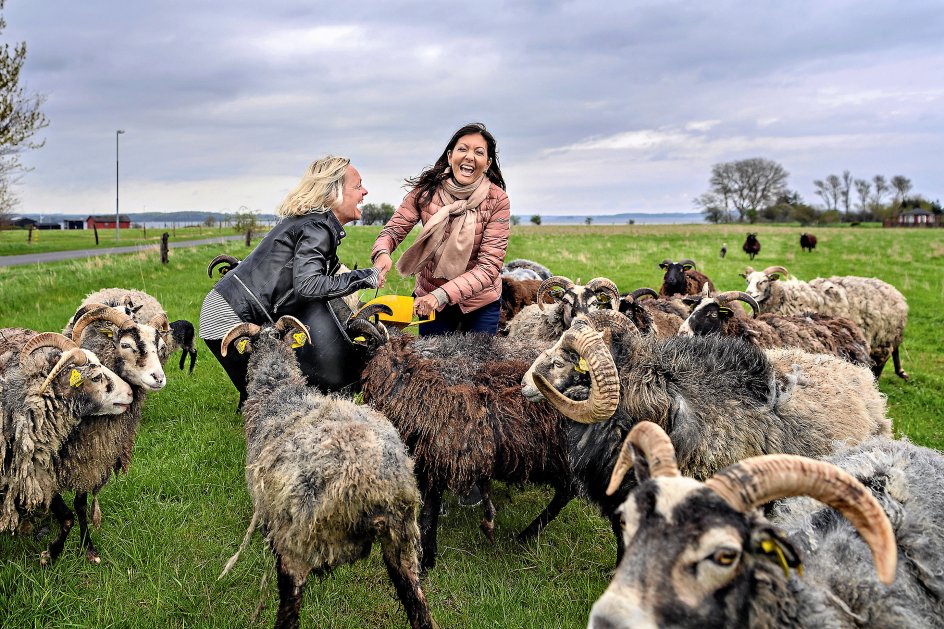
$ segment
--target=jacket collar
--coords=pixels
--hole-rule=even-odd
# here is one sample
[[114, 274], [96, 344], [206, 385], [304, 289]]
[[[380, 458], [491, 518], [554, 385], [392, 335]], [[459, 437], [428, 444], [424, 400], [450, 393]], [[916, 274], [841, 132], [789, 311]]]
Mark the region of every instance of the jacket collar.
[[326, 223], [333, 231], [338, 241], [339, 241], [346, 236], [346, 232], [344, 230], [342, 225], [332, 211], [326, 211]]

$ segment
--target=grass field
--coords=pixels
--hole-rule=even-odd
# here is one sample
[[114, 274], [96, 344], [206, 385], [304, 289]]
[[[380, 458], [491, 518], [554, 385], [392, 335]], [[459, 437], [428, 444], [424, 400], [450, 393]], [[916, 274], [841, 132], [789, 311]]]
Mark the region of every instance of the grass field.
[[34, 230], [32, 234], [32, 242], [28, 242], [28, 231], [20, 229], [0, 230], [0, 256], [84, 249], [106, 248], [117, 246], [148, 245], [159, 245], [164, 232], [169, 233], [171, 242], [235, 235], [240, 233], [229, 228], [189, 226], [185, 227], [150, 228], [145, 230], [141, 228], [121, 229], [117, 243], [114, 229], [101, 229], [98, 233], [100, 243], [96, 246], [94, 230]]
[[[226, 559], [235, 551], [252, 514], [243, 474], [244, 442], [241, 419], [235, 412], [236, 393], [209, 352], [201, 345], [195, 374], [176, 371], [176, 355], [168, 364], [169, 386], [148, 399], [129, 475], [116, 478], [101, 493], [102, 529], [92, 532], [104, 560], [100, 566], [88, 565], [77, 549], [75, 531], [58, 564], [43, 570], [37, 562], [48, 538], [0, 536], [0, 627], [238, 627], [271, 625], [277, 600], [271, 557], [258, 534], [228, 577], [216, 580]], [[573, 501], [533, 544], [519, 545], [513, 538], [549, 500], [550, 492], [542, 487], [498, 488], [496, 542], [491, 544], [477, 531], [481, 512], [448, 502], [448, 515], [441, 520], [439, 562], [423, 582], [435, 617], [442, 627], [584, 627], [591, 604], [606, 587], [616, 548], [607, 524], [585, 502]], [[838, 274], [876, 276], [897, 286], [908, 299], [911, 312], [901, 357], [912, 381], [899, 381], [889, 367], [879, 381], [897, 430], [920, 444], [944, 450], [944, 308], [944, 230], [815, 229], [820, 244], [813, 254], [800, 253], [798, 227], [756, 227], [763, 247], [754, 267], [782, 264], [801, 279]], [[514, 226], [507, 258], [528, 257], [574, 279], [610, 276], [623, 291], [661, 283], [660, 261], [690, 257], [722, 289], [742, 289], [747, 258], [740, 250], [745, 226]], [[172, 317], [196, 322], [203, 297], [212, 284], [204, 269], [220, 246], [171, 250], [170, 264], [161, 267], [154, 252], [0, 269], [0, 327], [23, 326], [39, 330], [60, 330], [85, 294], [105, 286], [135, 287], [157, 296]], [[408, 625], [375, 548], [371, 558], [309, 584], [301, 620], [306, 627], [399, 627]], [[340, 250], [342, 262], [364, 264], [378, 227], [352, 227]], [[390, 281], [383, 292], [409, 293], [411, 281]], [[231, 242], [224, 251], [243, 258], [248, 252], [240, 242]], [[266, 604], [254, 623], [249, 622], [260, 599]], [[722, 261], [717, 253], [724, 241], [729, 255]], [[261, 593], [258, 586], [264, 574], [271, 575]]]

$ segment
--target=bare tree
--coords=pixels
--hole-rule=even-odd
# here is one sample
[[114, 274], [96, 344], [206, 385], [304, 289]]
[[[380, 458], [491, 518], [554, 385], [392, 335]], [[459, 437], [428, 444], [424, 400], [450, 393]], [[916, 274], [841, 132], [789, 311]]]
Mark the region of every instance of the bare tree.
[[823, 198], [827, 210], [836, 210], [842, 197], [842, 182], [837, 175], [831, 174], [824, 180], [814, 180], [814, 185], [816, 189], [816, 194]]
[[715, 164], [712, 168], [712, 175], [710, 180], [711, 192], [722, 199], [725, 209], [732, 208], [738, 212], [738, 220], [742, 223], [748, 210], [756, 210], [771, 204], [786, 188], [788, 173], [781, 165], [776, 162], [762, 158], [752, 158], [733, 162]]
[[874, 187], [874, 194], [873, 198], [875, 205], [880, 206], [883, 204], [883, 200], [890, 190], [885, 178], [883, 175], [875, 175], [872, 180]]
[[[34, 141], [33, 136], [48, 125], [48, 121], [39, 108], [45, 100], [44, 96], [36, 94], [28, 94], [20, 82], [20, 73], [26, 58], [27, 47], [24, 41], [12, 46], [7, 43], [0, 45], [0, 217], [10, 213], [19, 200], [11, 189], [24, 169], [19, 158], [22, 152], [28, 149], [40, 148], [45, 141]], [[0, 15], [0, 34], [6, 26], [5, 20]], [[5, 0], [0, 0], [0, 12], [4, 9]]]
[[853, 184], [853, 177], [849, 170], [843, 170], [842, 177], [841, 198], [844, 208], [846, 216], [849, 214], [851, 205], [850, 200], [851, 192]]
[[853, 182], [859, 199], [859, 205], [860, 211], [864, 212], [868, 209], [868, 205], [871, 191], [871, 182], [864, 179], [857, 179]]
[[892, 187], [895, 189], [895, 199], [897, 204], [900, 205], [907, 194], [912, 188], [912, 183], [910, 179], [901, 175], [893, 176], [890, 182]]

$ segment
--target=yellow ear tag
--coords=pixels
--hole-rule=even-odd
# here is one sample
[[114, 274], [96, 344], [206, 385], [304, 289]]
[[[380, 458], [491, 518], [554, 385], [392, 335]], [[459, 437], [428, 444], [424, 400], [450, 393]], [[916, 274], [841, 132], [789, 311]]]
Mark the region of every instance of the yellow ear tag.
[[73, 368], [71, 371], [70, 380], [69, 382], [71, 386], [76, 388], [80, 387], [83, 381], [80, 373], [77, 369]]
[[102, 334], [109, 338], [113, 338], [113, 332], [107, 328], [103, 328], [99, 330]]
[[[767, 554], [771, 555], [776, 555], [787, 579], [789, 579], [789, 566], [782, 549], [775, 541], [768, 539], [762, 541], [761, 544], [762, 550]], [[802, 565], [797, 568], [798, 573], [802, 576], [803, 572]]]
[[293, 342], [291, 346], [293, 349], [296, 348], [301, 347], [306, 343], [307, 337], [305, 333], [301, 332], [297, 332], [293, 334]]
[[587, 373], [589, 368], [587, 362], [582, 356], [574, 367], [574, 370], [580, 373]]
[[248, 342], [248, 339], [244, 338], [237, 342], [236, 347], [237, 351], [241, 354], [245, 353]]
[[366, 342], [366, 338], [363, 336], [358, 336], [351, 339], [356, 343], [362, 343]]

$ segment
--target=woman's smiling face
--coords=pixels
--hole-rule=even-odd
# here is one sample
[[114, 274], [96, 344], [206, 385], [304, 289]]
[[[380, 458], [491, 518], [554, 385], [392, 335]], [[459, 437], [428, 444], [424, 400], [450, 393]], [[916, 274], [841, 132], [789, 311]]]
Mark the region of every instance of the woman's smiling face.
[[460, 137], [448, 155], [449, 162], [454, 179], [461, 185], [467, 185], [479, 179], [492, 162], [488, 156], [488, 147], [485, 139], [481, 134], [475, 133]]

